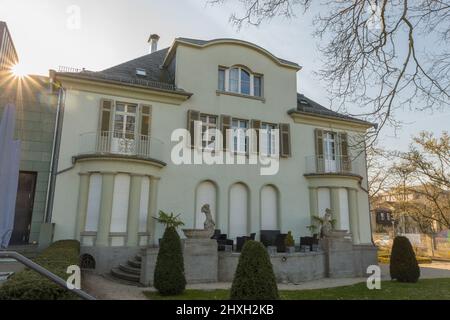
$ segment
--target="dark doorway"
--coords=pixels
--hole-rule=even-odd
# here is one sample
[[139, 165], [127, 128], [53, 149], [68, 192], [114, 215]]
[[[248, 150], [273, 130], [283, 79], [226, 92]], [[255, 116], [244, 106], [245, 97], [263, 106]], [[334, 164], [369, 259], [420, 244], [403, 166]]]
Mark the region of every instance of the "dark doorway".
[[29, 243], [32, 215], [34, 200], [36, 183], [37, 173], [35, 172], [20, 172], [19, 175], [18, 191], [17, 192], [14, 225], [13, 231], [10, 242], [11, 245], [21, 245]]

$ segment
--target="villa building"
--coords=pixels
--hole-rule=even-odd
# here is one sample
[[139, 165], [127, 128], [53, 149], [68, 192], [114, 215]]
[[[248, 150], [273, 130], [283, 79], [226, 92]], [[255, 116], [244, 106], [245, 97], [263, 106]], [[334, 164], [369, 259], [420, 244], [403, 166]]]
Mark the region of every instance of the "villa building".
[[[327, 208], [332, 210], [336, 229], [348, 230], [354, 246], [372, 246], [365, 152], [358, 143], [373, 124], [331, 111], [297, 92], [297, 72], [302, 69], [298, 64], [279, 58], [253, 43], [232, 39], [201, 40], [177, 38], [169, 48], [157, 50], [158, 35], [151, 35], [151, 50], [149, 54], [99, 72], [63, 68], [50, 74], [51, 81], [62, 99], [55, 176], [54, 192], [50, 216], [55, 229], [53, 240], [80, 239], [83, 251], [110, 265], [118, 264], [145, 246], [157, 244], [164, 228], [153, 219], [160, 211], [179, 213], [187, 228], [203, 228], [204, 217], [200, 209], [205, 204], [209, 204], [218, 229], [230, 239], [255, 233], [258, 240], [260, 230], [292, 231], [297, 243], [300, 236], [309, 236], [313, 216], [322, 216]], [[252, 154], [266, 159], [279, 159], [276, 174], [261, 174], [262, 164], [180, 164], [173, 160], [176, 142], [172, 138], [177, 129], [187, 129], [192, 135], [199, 122], [202, 133], [215, 128], [232, 133], [221, 140], [213, 134], [207, 135], [200, 150], [214, 154], [220, 152], [236, 155], [246, 162]], [[248, 129], [264, 132], [255, 141], [244, 134]]]

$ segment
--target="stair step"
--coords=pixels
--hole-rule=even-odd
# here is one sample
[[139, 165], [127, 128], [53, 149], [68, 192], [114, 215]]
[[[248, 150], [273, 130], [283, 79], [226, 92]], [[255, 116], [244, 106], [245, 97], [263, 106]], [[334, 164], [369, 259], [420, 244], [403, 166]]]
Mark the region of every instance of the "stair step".
[[135, 257], [135, 261], [136, 260], [141, 262], [142, 260], [142, 256], [139, 254], [138, 253]]
[[140, 278], [140, 276], [138, 275], [128, 273], [121, 270], [117, 268], [113, 268], [111, 271], [111, 275], [117, 278], [128, 281], [135, 282], [139, 282]]
[[134, 259], [130, 259], [127, 261], [128, 265], [129, 265], [134, 268], [140, 268], [141, 266], [141, 261], [138, 261]]
[[135, 268], [131, 266], [123, 264], [119, 264], [119, 269], [124, 272], [137, 275], [140, 275], [140, 268]]

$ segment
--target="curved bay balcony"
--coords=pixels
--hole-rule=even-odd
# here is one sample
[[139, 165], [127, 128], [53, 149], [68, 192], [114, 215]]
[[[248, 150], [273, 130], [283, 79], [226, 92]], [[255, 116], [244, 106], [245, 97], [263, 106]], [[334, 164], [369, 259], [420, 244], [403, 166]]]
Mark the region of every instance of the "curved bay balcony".
[[164, 157], [164, 143], [159, 139], [145, 135], [137, 134], [133, 132], [111, 131], [99, 131], [80, 134], [80, 139], [79, 156], [87, 156], [91, 155], [123, 157], [128, 158], [132, 158], [155, 161], [165, 165], [166, 163]]
[[321, 156], [310, 156], [306, 157], [306, 162], [305, 175], [329, 174], [334, 175], [360, 175], [359, 163], [355, 161], [350, 157], [346, 155], [341, 155], [325, 156], [319, 155]]

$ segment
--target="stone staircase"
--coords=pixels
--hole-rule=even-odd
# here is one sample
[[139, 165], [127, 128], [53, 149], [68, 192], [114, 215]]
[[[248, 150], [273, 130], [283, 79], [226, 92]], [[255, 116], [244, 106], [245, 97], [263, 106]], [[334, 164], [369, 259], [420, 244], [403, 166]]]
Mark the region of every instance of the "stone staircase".
[[130, 282], [134, 284], [139, 284], [141, 269], [142, 256], [138, 253], [137, 255], [132, 258], [130, 258], [127, 262], [119, 264], [118, 268], [113, 268], [111, 271], [111, 275], [115, 278], [123, 281]]

